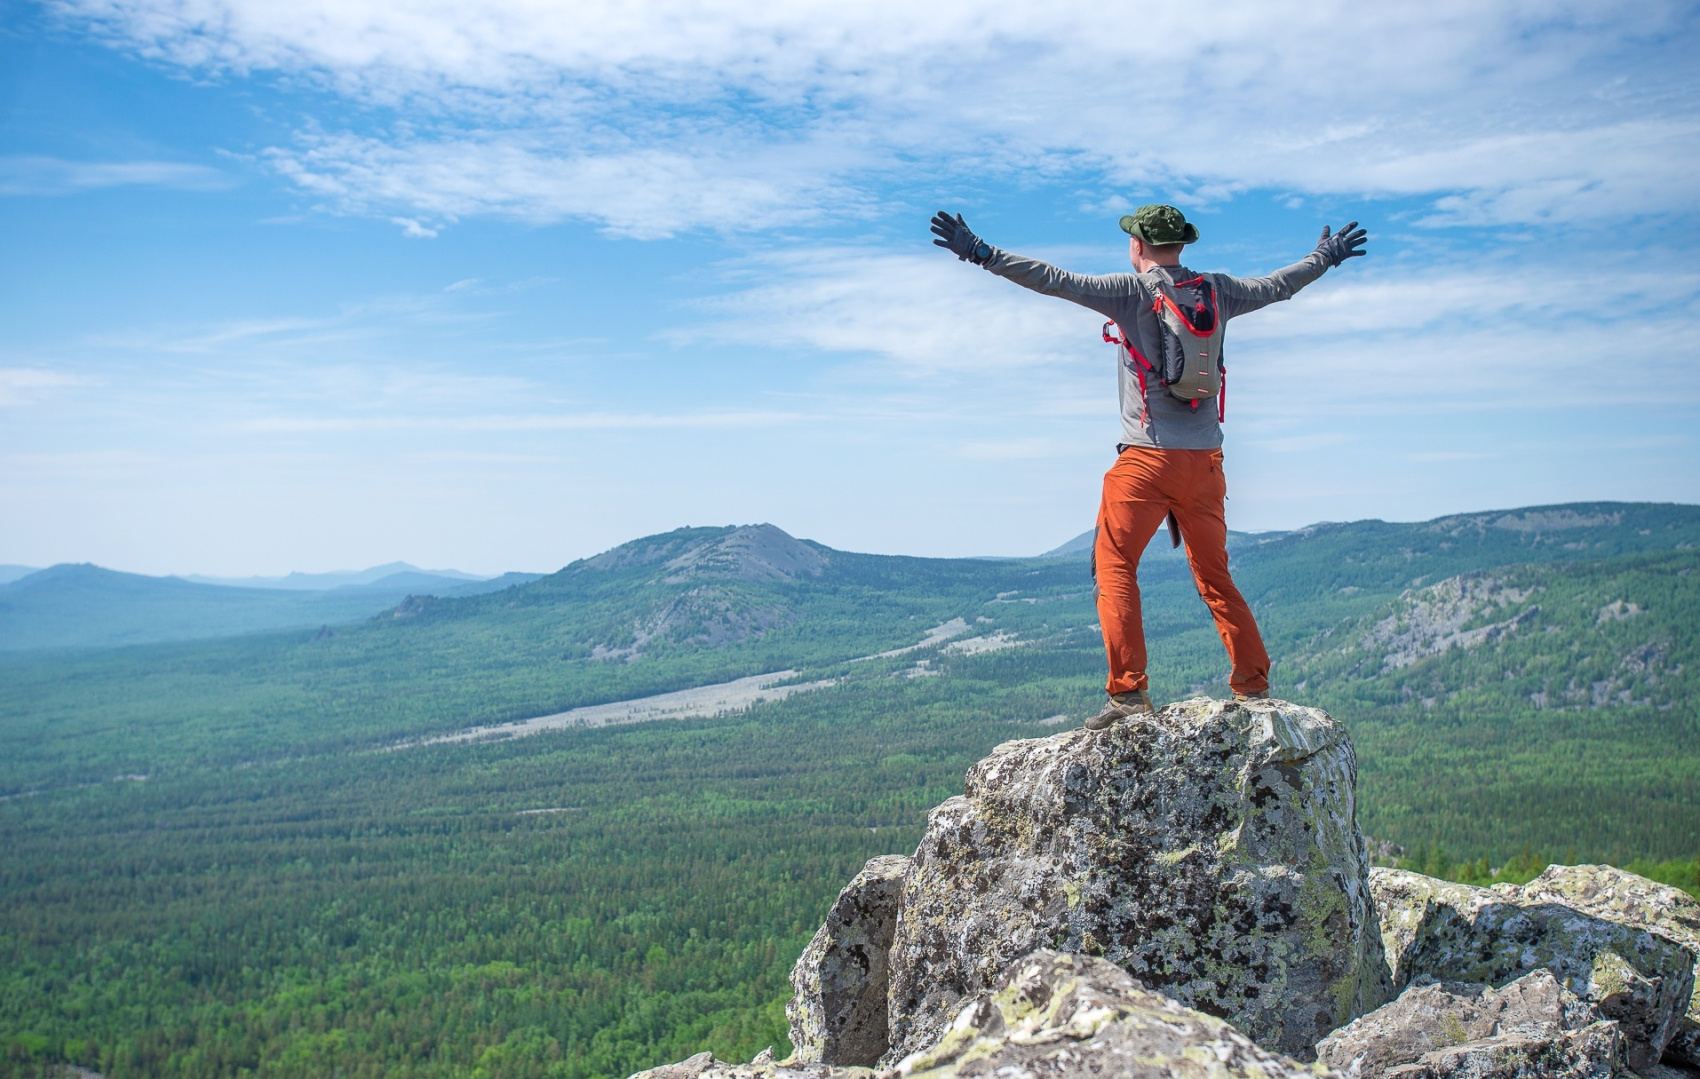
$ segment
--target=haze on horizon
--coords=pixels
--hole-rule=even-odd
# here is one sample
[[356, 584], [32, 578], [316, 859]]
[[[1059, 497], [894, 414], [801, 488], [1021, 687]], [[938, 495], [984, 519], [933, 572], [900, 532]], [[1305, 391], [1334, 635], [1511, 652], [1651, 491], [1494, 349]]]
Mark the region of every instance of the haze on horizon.
[[1682, 3], [1217, 4], [1207, 19], [1148, 4], [1111, 27], [1101, 5], [733, 3], [390, 5], [362, 0], [55, 0], [14, 5], [0, 34], [0, 221], [9, 255], [0, 274], [0, 563], [91, 562], [133, 572], [243, 576], [409, 563], [483, 573], [551, 569], [633, 538], [683, 525], [766, 522], [841, 549], [931, 555], [1036, 554], [1088, 527], [1115, 440], [1114, 359], [1090, 313], [1013, 288], [932, 248], [925, 221], [934, 208], [958, 209], [991, 242], [1092, 273], [1126, 265], [1117, 216], [1142, 201], [1174, 201], [1201, 225], [1193, 267], [1261, 274], [1306, 254], [1322, 223], [1365, 222], [1372, 254], [1229, 331], [1229, 524], [1251, 531], [1366, 517], [1411, 521], [1457, 512], [1585, 500], [1700, 502], [1700, 273], [1694, 269], [1700, 154], [1700, 12]]

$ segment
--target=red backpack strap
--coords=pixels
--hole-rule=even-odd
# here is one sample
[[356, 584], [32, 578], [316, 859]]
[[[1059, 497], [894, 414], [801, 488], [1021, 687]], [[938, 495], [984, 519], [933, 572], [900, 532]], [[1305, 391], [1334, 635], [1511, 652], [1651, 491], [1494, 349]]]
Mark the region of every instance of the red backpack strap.
[[[1125, 349], [1135, 362], [1135, 369], [1141, 396], [1142, 408], [1140, 419], [1142, 426], [1146, 421], [1148, 409], [1146, 372], [1154, 368], [1134, 346], [1126, 333], [1114, 321], [1107, 321], [1101, 330], [1104, 342], [1118, 345]], [[1116, 336], [1110, 335], [1113, 328], [1116, 332]]]

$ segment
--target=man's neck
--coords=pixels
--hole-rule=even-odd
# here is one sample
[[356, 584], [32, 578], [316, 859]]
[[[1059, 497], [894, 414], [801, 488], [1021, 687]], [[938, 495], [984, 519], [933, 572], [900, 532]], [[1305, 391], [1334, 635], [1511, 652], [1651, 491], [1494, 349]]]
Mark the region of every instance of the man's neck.
[[1144, 273], [1156, 268], [1178, 269], [1182, 265], [1178, 257], [1170, 261], [1159, 262], [1138, 255], [1133, 261], [1137, 272]]

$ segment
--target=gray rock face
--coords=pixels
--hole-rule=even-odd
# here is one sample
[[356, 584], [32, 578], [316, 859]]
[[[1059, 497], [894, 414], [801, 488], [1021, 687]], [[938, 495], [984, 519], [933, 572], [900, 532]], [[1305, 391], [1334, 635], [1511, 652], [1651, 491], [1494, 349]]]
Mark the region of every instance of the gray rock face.
[[1560, 985], [1551, 973], [1543, 968], [1498, 989], [1458, 983], [1433, 983], [1407, 989], [1398, 999], [1330, 1034], [1317, 1045], [1318, 1062], [1334, 1067], [1350, 1079], [1378, 1079], [1396, 1074], [1402, 1079], [1495, 1076], [1553, 1079], [1611, 1079], [1623, 1066], [1623, 1038], [1616, 1022], [1600, 1021], [1593, 1008]]
[[[1326, 1079], [1330, 1072], [1263, 1049], [1221, 1020], [1187, 1008], [1166, 997], [1144, 991], [1119, 967], [1099, 959], [1041, 950], [1019, 961], [987, 992], [964, 1000], [948, 1015], [938, 1043], [904, 1059], [883, 1079], [1100, 1079], [1109, 1075], [1143, 1079]], [[747, 1065], [717, 1063], [709, 1053], [636, 1075], [631, 1079], [875, 1079], [870, 1069], [775, 1059], [766, 1051]]]
[[1365, 850], [1355, 822], [1355, 753], [1342, 728], [1321, 711], [1270, 700], [1244, 705], [1198, 698], [1109, 728], [1004, 744], [968, 772], [965, 794], [936, 807], [906, 876], [891, 957], [889, 1062], [936, 1042], [959, 999], [988, 991], [1016, 959], [1041, 948], [1101, 957], [1183, 1004], [1227, 1019], [1264, 1046], [1307, 1059], [1323, 1034], [1382, 1003], [1390, 994], [1367, 883]]
[[1694, 986], [1694, 958], [1684, 948], [1654, 933], [1602, 919], [1509, 885], [1485, 889], [1439, 881], [1412, 872], [1377, 868], [1369, 875], [1381, 921], [1384, 946], [1398, 986], [1431, 979], [1502, 986], [1537, 968], [1549, 969], [1567, 989], [1595, 1005], [1603, 1018], [1619, 1021], [1629, 1067], [1640, 1069], [1656, 1064], [1684, 1017]]
[[868, 1068], [807, 1064], [790, 1059], [776, 1062], [770, 1047], [747, 1064], [738, 1065], [716, 1060], [710, 1052], [704, 1051], [675, 1064], [665, 1065], [634, 1074], [630, 1079], [874, 1079], [876, 1073]]
[[1607, 1064], [1620, 1054], [1621, 1042], [1613, 1023], [1602, 1023], [1550, 1039], [1511, 1034], [1436, 1050], [1413, 1063], [1386, 1073], [1398, 1079], [1605, 1079], [1621, 1073], [1611, 1070], [1616, 1064]]
[[887, 957], [895, 926], [902, 875], [910, 860], [903, 855], [872, 858], [860, 873], [843, 889], [789, 977], [795, 994], [787, 1007], [794, 1062], [871, 1066], [887, 1051]]
[[1683, 891], [1607, 865], [1551, 866], [1521, 889], [1523, 897], [1561, 903], [1598, 918], [1639, 929], [1647, 929], [1686, 947], [1695, 957], [1694, 974], [1697, 982], [1678, 1030], [1667, 1045], [1664, 1056], [1700, 1068], [1700, 903]]
[[1122, 969], [1101, 959], [1040, 950], [1019, 961], [986, 993], [962, 1001], [946, 1023], [939, 1043], [900, 1061], [896, 1073], [914, 1079], [953, 1079], [984, 1076], [1029, 1079], [1083, 1079], [1100, 1076], [1137, 1075], [1144, 1079], [1316, 1079], [1327, 1071], [1265, 1050], [1224, 1021], [1182, 1006], [1170, 998], [1142, 990]]

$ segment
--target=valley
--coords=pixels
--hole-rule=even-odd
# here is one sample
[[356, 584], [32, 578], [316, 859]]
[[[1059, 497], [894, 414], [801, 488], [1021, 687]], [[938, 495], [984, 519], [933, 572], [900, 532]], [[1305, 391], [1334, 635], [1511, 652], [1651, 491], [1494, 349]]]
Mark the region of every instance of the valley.
[[[1018, 560], [931, 560], [844, 553], [759, 526], [665, 532], [492, 594], [400, 600], [377, 616], [312, 630], [0, 657], [0, 926], [0, 1039], [9, 1075], [57, 1060], [111, 1075], [359, 1075], [615, 1077], [709, 1047], [723, 1060], [784, 1041], [785, 975], [837, 889], [870, 855], [912, 850], [930, 807], [959, 791], [964, 770], [1002, 740], [1048, 735], [1097, 704], [1102, 661], [1084, 555]], [[1700, 836], [1700, 720], [1692, 684], [1700, 657], [1700, 508], [1603, 503], [1470, 515], [1413, 524], [1358, 522], [1233, 540], [1236, 574], [1270, 638], [1278, 694], [1330, 710], [1356, 742], [1363, 828], [1424, 871], [1473, 879], [1531, 877], [1547, 859], [1612, 861], [1695, 889]], [[1176, 553], [1160, 542], [1141, 570], [1158, 696], [1223, 693], [1220, 645]]]

